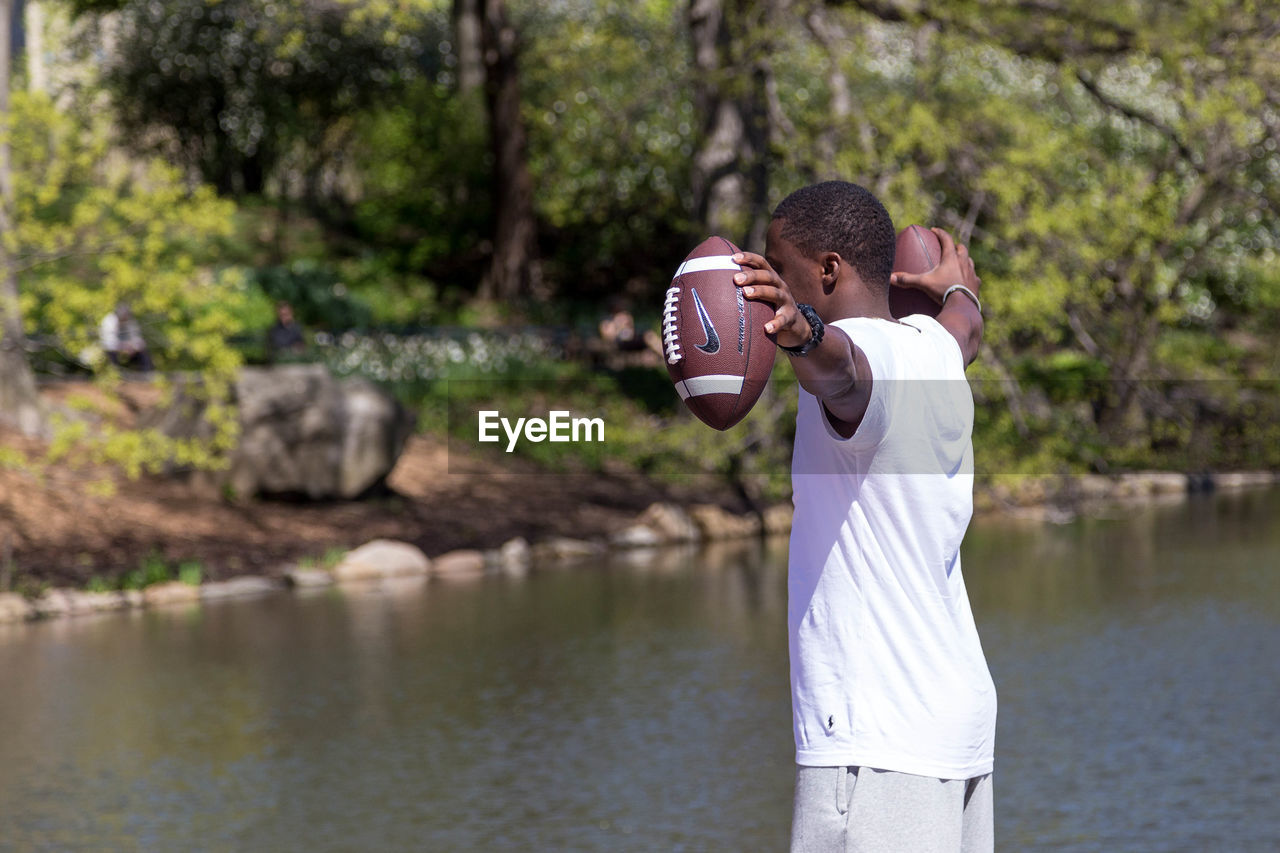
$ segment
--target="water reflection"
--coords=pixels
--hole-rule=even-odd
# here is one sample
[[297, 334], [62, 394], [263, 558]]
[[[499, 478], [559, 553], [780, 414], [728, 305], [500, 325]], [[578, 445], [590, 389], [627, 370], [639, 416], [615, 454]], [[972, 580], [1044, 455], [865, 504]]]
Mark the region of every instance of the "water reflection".
[[[618, 556], [601, 565], [465, 584], [404, 583], [218, 603], [201, 609], [107, 615], [0, 629], [0, 849], [273, 849], [769, 850], [786, 847], [792, 776], [786, 660], [785, 540], [765, 546], [731, 545]], [[1280, 494], [1274, 491], [1126, 511], [1063, 525], [983, 520], [971, 532], [963, 555], [967, 582], [1001, 700], [997, 753], [998, 839], [1007, 850], [1274, 849], [1280, 836], [1274, 756], [1280, 746], [1280, 580]]]

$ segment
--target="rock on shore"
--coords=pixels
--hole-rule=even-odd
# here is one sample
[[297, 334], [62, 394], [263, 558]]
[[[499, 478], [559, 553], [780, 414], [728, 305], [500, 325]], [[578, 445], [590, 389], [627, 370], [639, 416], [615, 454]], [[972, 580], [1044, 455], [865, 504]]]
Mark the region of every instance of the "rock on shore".
[[412, 544], [393, 540], [374, 540], [346, 554], [333, 570], [333, 577], [339, 582], [370, 580], [378, 580], [393, 577], [418, 576], [425, 575], [430, 571], [431, 562], [422, 551]]
[[[240, 420], [240, 439], [226, 472], [198, 474], [197, 480], [215, 491], [231, 490], [236, 496], [287, 495], [318, 499], [359, 497], [382, 483], [394, 467], [411, 432], [414, 419], [394, 397], [361, 378], [336, 379], [323, 364], [296, 364], [242, 369], [234, 386], [234, 399]], [[179, 403], [155, 414], [151, 425], [172, 436], [205, 435], [210, 428], [202, 419], [203, 404], [188, 391]]]

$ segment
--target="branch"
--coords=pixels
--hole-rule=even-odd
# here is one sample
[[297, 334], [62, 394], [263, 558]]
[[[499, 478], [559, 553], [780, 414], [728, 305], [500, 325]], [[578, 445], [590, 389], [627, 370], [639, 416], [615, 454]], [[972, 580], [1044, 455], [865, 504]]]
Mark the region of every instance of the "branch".
[[122, 250], [126, 239], [135, 236], [146, 228], [146, 223], [136, 223], [121, 230], [119, 236], [110, 241], [86, 248], [82, 246], [85, 231], [78, 232], [73, 240], [61, 248], [48, 252], [20, 256], [19, 263], [12, 267], [14, 274], [27, 271], [41, 265], [72, 257], [81, 256], [104, 255]]
[[105, 254], [121, 250], [122, 243], [109, 243], [90, 249], [80, 249], [73, 247], [68, 247], [52, 252], [23, 256], [20, 263], [16, 264], [12, 267], [15, 274], [28, 271], [38, 266], [72, 257]]
[[1065, 314], [1068, 324], [1087, 354], [1094, 358], [1101, 358], [1102, 354], [1101, 349], [1097, 343], [1089, 333], [1075, 311], [1067, 310]]
[[1194, 153], [1181, 138], [1175, 129], [1158, 119], [1131, 106], [1122, 103], [1103, 92], [1091, 76], [1081, 70], [1075, 70], [1074, 76], [1086, 90], [1103, 106], [1149, 126], [1170, 141], [1177, 149], [1182, 157], [1198, 171], [1203, 171]]
[[1067, 8], [1051, 0], [1021, 0], [1006, 7], [1007, 11], [1021, 14], [1032, 20], [1053, 21], [1064, 24], [1069, 37], [1049, 35], [1042, 30], [1033, 31], [1025, 26], [1015, 27], [1004, 33], [993, 32], [974, 26], [973, 21], [983, 21], [984, 17], [967, 11], [957, 14], [944, 3], [923, 4], [916, 8], [905, 8], [892, 0], [825, 0], [831, 6], [851, 6], [889, 23], [923, 24], [932, 22], [939, 24], [944, 31], [958, 32], [977, 39], [997, 44], [1025, 58], [1060, 63], [1067, 59], [1089, 56], [1116, 56], [1128, 53], [1137, 47], [1138, 35], [1134, 30], [1112, 21], [1092, 16], [1078, 9]]
[[975, 192], [971, 200], [969, 209], [961, 224], [957, 235], [962, 245], [968, 245], [971, 240], [978, 216], [986, 200], [986, 192], [980, 189]]

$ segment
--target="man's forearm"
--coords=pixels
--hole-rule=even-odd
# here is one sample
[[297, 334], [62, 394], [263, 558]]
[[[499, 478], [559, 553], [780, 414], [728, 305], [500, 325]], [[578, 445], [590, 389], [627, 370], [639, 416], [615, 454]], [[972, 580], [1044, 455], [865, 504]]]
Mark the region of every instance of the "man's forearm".
[[937, 317], [938, 322], [955, 337], [962, 353], [964, 364], [969, 365], [975, 360], [981, 345], [984, 323], [982, 316], [975, 304], [970, 299], [959, 293], [954, 293], [947, 299]]

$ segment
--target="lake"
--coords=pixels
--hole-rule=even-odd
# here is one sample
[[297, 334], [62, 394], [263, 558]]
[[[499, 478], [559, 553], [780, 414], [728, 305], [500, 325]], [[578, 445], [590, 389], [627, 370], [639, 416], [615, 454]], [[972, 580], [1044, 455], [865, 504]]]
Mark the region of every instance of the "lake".
[[[786, 645], [785, 541], [614, 560], [605, 566], [459, 584], [374, 585], [206, 604], [201, 609], [133, 612], [0, 628], [0, 850], [392, 850], [769, 851], [787, 847], [793, 774]], [[1280, 850], [1280, 490], [1269, 490], [1124, 509], [1064, 524], [996, 519], [977, 520], [964, 545], [963, 568], [1000, 701], [995, 775], [997, 847], [1002, 850], [1175, 851]]]

